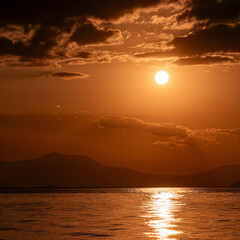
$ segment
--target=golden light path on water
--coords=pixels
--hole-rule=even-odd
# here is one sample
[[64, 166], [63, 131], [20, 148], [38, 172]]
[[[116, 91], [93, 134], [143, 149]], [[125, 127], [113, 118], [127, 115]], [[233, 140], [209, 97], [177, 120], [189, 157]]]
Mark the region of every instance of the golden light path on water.
[[176, 223], [181, 220], [180, 219], [176, 219], [174, 215], [174, 212], [179, 211], [182, 204], [178, 201], [180, 194], [171, 189], [170, 191], [165, 191], [157, 193], [153, 193], [150, 201], [148, 204], [149, 207], [148, 214], [146, 217], [149, 219], [146, 223], [149, 227], [153, 229], [153, 231], [145, 233], [149, 238], [160, 239], [158, 240], [166, 239], [170, 239], [174, 240], [176, 235], [181, 233], [182, 232], [176, 230], [177, 226]]

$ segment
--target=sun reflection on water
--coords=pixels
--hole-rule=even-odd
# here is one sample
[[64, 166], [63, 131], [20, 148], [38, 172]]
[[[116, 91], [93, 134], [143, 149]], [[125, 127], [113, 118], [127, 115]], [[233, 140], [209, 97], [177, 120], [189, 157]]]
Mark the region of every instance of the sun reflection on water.
[[177, 227], [176, 222], [180, 220], [174, 217], [174, 212], [179, 211], [179, 205], [182, 205], [177, 201], [175, 201], [179, 198], [179, 194], [174, 192], [175, 191], [166, 191], [158, 193], [154, 193], [151, 197], [151, 199], [148, 204], [148, 215], [146, 216], [148, 220], [147, 223], [148, 226], [154, 230], [145, 234], [150, 238], [161, 239], [176, 239], [175, 237], [176, 235], [181, 233], [182, 232], [176, 230]]

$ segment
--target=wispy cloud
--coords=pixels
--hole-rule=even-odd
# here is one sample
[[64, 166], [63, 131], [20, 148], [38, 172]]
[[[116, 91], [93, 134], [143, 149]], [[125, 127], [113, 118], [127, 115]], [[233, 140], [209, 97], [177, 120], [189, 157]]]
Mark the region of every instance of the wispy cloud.
[[44, 77], [49, 77], [62, 79], [67, 80], [72, 80], [84, 78], [88, 78], [89, 76], [88, 74], [77, 72], [53, 72], [49, 74], [45, 74]]

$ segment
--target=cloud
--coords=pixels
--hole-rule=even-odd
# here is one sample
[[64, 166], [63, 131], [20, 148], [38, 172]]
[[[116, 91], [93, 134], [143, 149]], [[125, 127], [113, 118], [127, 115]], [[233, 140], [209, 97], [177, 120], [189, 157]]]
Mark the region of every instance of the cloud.
[[205, 129], [190, 129], [184, 126], [178, 125], [174, 123], [164, 123], [158, 122], [152, 123], [146, 122], [138, 118], [134, 118], [119, 116], [104, 116], [106, 117], [96, 119], [100, 128], [104, 128], [109, 130], [109, 131], [117, 129], [119, 130], [128, 129], [134, 131], [145, 133], [150, 133], [154, 138], [154, 139], [158, 138], [159, 139], [152, 142], [153, 145], [162, 147], [187, 148], [197, 149], [209, 147], [218, 145], [225, 139], [229, 137], [235, 141], [235, 142], [240, 140], [240, 133], [239, 128], [233, 129], [217, 129], [213, 128]]
[[[226, 62], [230, 63], [238, 61], [234, 59], [234, 55], [229, 57], [225, 56], [215, 56], [221, 52], [223, 54], [227, 53], [230, 55], [234, 53], [240, 53], [240, 24], [232, 26], [228, 25], [220, 24], [212, 27], [195, 30], [184, 36], [176, 37], [171, 41], [167, 44], [173, 48], [165, 51], [155, 51], [135, 54], [135, 57], [142, 58], [159, 58], [182, 57], [186, 57], [175, 61], [176, 64], [181, 65], [209, 64]], [[206, 54], [216, 54], [214, 56], [206, 56]]]
[[181, 126], [175, 125], [177, 124], [169, 123], [155, 123], [153, 124], [145, 123], [146, 128], [147, 132], [149, 132], [154, 135], [160, 136], [164, 136], [168, 137], [175, 136], [181, 138], [183, 138], [187, 136], [187, 129]]
[[168, 139], [162, 140], [158, 140], [154, 142], [153, 143], [154, 146], [168, 148], [181, 148], [186, 147], [186, 144], [184, 143], [184, 139], [180, 139], [175, 137], [169, 137]]
[[131, 61], [135, 63], [136, 62], [136, 58], [133, 57], [128, 55], [129, 54], [119, 53], [114, 51], [98, 50], [93, 50], [90, 56], [86, 58], [82, 59], [76, 58], [75, 55], [64, 62], [72, 65], [81, 65], [99, 63], [103, 63], [122, 62]]
[[221, 133], [232, 135], [235, 135], [240, 137], [240, 128], [235, 128], [237, 129], [219, 129], [218, 132]]
[[[115, 19], [127, 13], [131, 13], [134, 9], [144, 7], [153, 6], [163, 1], [157, 0], [145, 1], [147, 0], [130, 1], [124, 0], [119, 2], [115, 2], [108, 0], [90, 0], [86, 1], [60, 0], [57, 4], [49, 1], [32, 1], [24, 3], [10, 0], [9, 2], [1, 1], [0, 6], [0, 28], [5, 29], [5, 31], [9, 31], [9, 25], [24, 27], [24, 32], [26, 33], [38, 26], [38, 29], [32, 39], [32, 44], [39, 43], [40, 47], [45, 46], [48, 39], [56, 39], [56, 36], [63, 32], [70, 33], [73, 27], [77, 26], [71, 38], [76, 41], [80, 38], [79, 42], [85, 44], [94, 42], [94, 37], [98, 38], [96, 42], [105, 41], [107, 38], [112, 36], [115, 32], [114, 30], [108, 30], [104, 31], [96, 28], [89, 22], [85, 20], [89, 17], [93, 17], [105, 20]], [[20, 46], [15, 46], [12, 51], [8, 52], [10, 54], [14, 54], [14, 49]], [[10, 45], [12, 43], [9, 42], [4, 44]], [[41, 48], [41, 51], [36, 51], [43, 54]], [[31, 43], [29, 49], [31, 52]], [[27, 50], [27, 46], [24, 50]]]
[[179, 37], [175, 37], [170, 43], [170, 45], [173, 45], [175, 50], [178, 54], [187, 55], [202, 54], [206, 53], [225, 52], [235, 52], [240, 53], [240, 44], [239, 46], [240, 38], [240, 24], [232, 26], [221, 24], [210, 28], [206, 28], [195, 31], [185, 36]]
[[51, 51], [53, 47], [57, 45], [56, 37], [58, 36], [58, 33], [54, 30], [50, 28], [39, 28], [39, 29], [35, 31], [35, 33], [31, 39], [29, 41], [25, 42], [21, 41], [13, 42], [9, 39], [4, 37], [0, 37], [0, 55], [14, 55], [23, 57], [40, 58], [46, 58], [44, 57], [50, 58], [51, 56], [50, 51]]
[[198, 20], [204, 20], [211, 23], [215, 22], [226, 22], [230, 21], [230, 22], [238, 20], [240, 15], [240, 1], [236, 0], [189, 0], [187, 6], [186, 10], [177, 18], [180, 20], [190, 20], [191, 18], [195, 18]]
[[230, 57], [216, 56], [208, 56], [202, 57], [198, 56], [200, 57], [193, 57], [181, 58], [175, 61], [174, 60], [174, 64], [182, 66], [189, 65], [205, 65], [221, 63], [231, 63], [236, 61], [234, 59]]
[[111, 117], [107, 117], [98, 119], [99, 126], [101, 127], [113, 129], [122, 128], [137, 128], [142, 126], [142, 122], [138, 119], [137, 118], [121, 117], [109, 116]]
[[218, 144], [218, 143], [215, 136], [214, 135], [210, 135], [202, 136], [197, 135], [195, 136], [189, 136], [184, 139], [184, 143], [187, 147], [194, 148], [199, 148], [201, 146], [207, 145]]
[[[238, 42], [240, 41], [239, 6], [239, 0], [211, 0], [207, 1], [193, 0], [180, 1], [172, 0], [124, 0], [120, 1], [100, 0], [77, 1], [71, 0], [60, 0], [57, 4], [46, 0], [22, 2], [10, 0], [0, 2], [0, 54], [2, 58], [17, 57], [12, 65], [21, 66], [21, 64], [25, 66], [46, 66], [51, 61], [59, 62], [63, 61], [76, 62], [79, 58], [79, 64], [85, 63], [92, 57], [91, 62], [109, 62], [100, 57], [96, 61], [93, 56], [94, 51], [105, 51], [110, 49], [102, 49], [108, 45], [126, 43], [125, 48], [115, 48], [115, 53], [129, 55], [136, 44], [135, 48], [143, 51], [143, 48], [153, 51], [142, 53], [137, 53], [133, 56], [140, 58], [152, 57], [162, 58], [189, 57], [175, 61], [177, 65], [209, 64], [226, 62], [231, 63], [235, 61], [233, 58], [209, 56], [214, 53], [240, 53], [240, 48]], [[130, 26], [125, 20], [125, 27], [117, 22], [121, 17], [130, 15], [137, 19]], [[144, 39], [133, 39], [135, 35], [139, 34], [139, 27], [133, 28], [134, 24], [141, 25], [147, 32], [142, 35]], [[191, 21], [190, 27], [183, 29], [183, 23], [179, 24], [181, 30], [176, 30], [177, 20]], [[124, 30], [129, 27], [133, 35], [127, 41], [124, 37]], [[152, 30], [155, 24], [160, 25], [158, 30]], [[118, 62], [122, 59], [116, 57]], [[12, 64], [4, 64], [9, 66]]]
[[61, 25], [67, 27], [66, 19], [80, 17], [93, 17], [105, 20], [116, 19], [128, 13], [132, 13], [134, 9], [140, 8], [144, 8], [148, 7], [155, 6], [160, 3], [177, 2], [172, 0], [123, 0], [119, 1], [103, 0], [83, 0], [79, 1], [71, 0], [60, 0], [56, 3], [44, 0], [40, 1], [20, 2], [12, 0], [6, 1], [1, 1], [0, 10], [0, 17], [1, 25], [6, 25], [6, 23], [19, 24], [25, 25], [27, 27], [28, 24], [37, 24], [41, 23], [45, 25], [59, 26]]
[[[156, 6], [161, 3], [176, 2], [173, 0], [124, 0], [120, 1], [100, 0], [86, 0], [80, 1], [68, 0], [61, 0], [56, 3], [50, 2], [45, 0], [41, 1], [33, 1], [21, 2], [10, 0], [10, 1], [0, 1], [0, 55], [5, 57], [12, 56], [18, 56], [17, 65], [27, 61], [24, 59], [28, 57], [28, 62], [33, 61], [38, 62], [34, 59], [41, 59], [43, 63], [50, 59], [67, 59], [68, 57], [66, 49], [71, 42], [76, 42], [79, 46], [83, 46], [91, 44], [107, 44], [118, 41], [122, 37], [120, 30], [111, 27], [106, 24], [104, 28], [100, 28], [100, 24], [96, 24], [96, 19], [101, 19], [101, 21], [107, 21], [116, 19], [127, 14], [131, 14], [137, 9], [146, 8]], [[88, 58], [89, 55], [75, 54], [74, 57], [84, 58]], [[43, 64], [38, 61], [40, 66]]]
[[78, 52], [74, 54], [74, 57], [85, 58], [83, 59], [89, 58], [93, 55], [89, 52]]
[[107, 43], [107, 40], [115, 35], [119, 34], [120, 32], [119, 30], [111, 29], [109, 29], [105, 30], [93, 25], [93, 24], [89, 22], [79, 23], [78, 25], [75, 30], [75, 31], [70, 38], [69, 41], [74, 41], [79, 45], [93, 44], [102, 43]]
[[[13, 41], [6, 37], [0, 36], [0, 55], [10, 56], [11, 55], [20, 57], [20, 61], [24, 62], [25, 58], [26, 59], [33, 61], [36, 59], [41, 59], [42, 61], [50, 59], [61, 59], [62, 57], [66, 58], [65, 49], [70, 42], [75, 42], [79, 45], [93, 44], [102, 43], [111, 43], [107, 40], [117, 35], [120, 35], [120, 30], [108, 30], [101, 29], [91, 23], [87, 22], [80, 25], [76, 28], [74, 33], [70, 37], [65, 39], [65, 43], [61, 47], [59, 38], [60, 38], [62, 34], [60, 30], [55, 29], [48, 27], [42, 27], [36, 30], [32, 38], [27, 41]], [[81, 58], [86, 58], [90, 57], [91, 53], [81, 51], [73, 56]]]
[[169, 58], [175, 56], [176, 56], [176, 52], [173, 50], [168, 50], [166, 51], [149, 51], [141, 53], [136, 53], [133, 55], [137, 58]]
[[98, 121], [100, 126], [105, 128], [114, 129], [130, 128], [139, 129], [152, 134], [153, 135], [167, 137], [174, 136], [182, 138], [187, 136], [187, 129], [183, 127], [176, 125], [172, 123], [148, 123], [136, 118], [122, 117], [106, 117], [104, 118], [100, 118]]
[[219, 143], [214, 135], [202, 135], [204, 136], [198, 135], [189, 135], [184, 138], [168, 137], [170, 138], [160, 140], [153, 142], [153, 145], [160, 146], [160, 147], [179, 148], [184, 148], [199, 149], [207, 146], [219, 144]]
[[[136, 53], [134, 57], [141, 58], [158, 58], [162, 59], [165, 58], [167, 62], [176, 64], [181, 66], [186, 65], [214, 64], [231, 63], [239, 62], [239, 58], [235, 55], [240, 53], [240, 48], [239, 44], [240, 40], [240, 26], [239, 22], [240, 16], [240, 2], [236, 0], [187, 0], [184, 7], [172, 17], [176, 20], [171, 25], [167, 26], [168, 30], [166, 28], [167, 22], [163, 27], [163, 31], [168, 31], [177, 24], [181, 27], [184, 24], [191, 24], [187, 32], [183, 33], [175, 33], [173, 38], [165, 45], [169, 48], [152, 49], [152, 51]], [[158, 19], [158, 16], [153, 16], [152, 19]]]
[[66, 80], [73, 80], [75, 79], [86, 78], [90, 76], [87, 74], [82, 73], [78, 72], [52, 72], [52, 73], [44, 75], [46, 77], [58, 78]]
[[[57, 45], [57, 38], [59, 34], [56, 30], [46, 27], [44, 28], [40, 28], [34, 31], [34, 33], [31, 39], [25, 40], [24, 38], [17, 41], [11, 40], [5, 37], [0, 37], [0, 56], [5, 56], [2, 59], [4, 65], [9, 66], [27, 66], [31, 67], [40, 66], [38, 67], [45, 66], [55, 65], [57, 64], [48, 62], [53, 60], [56, 54], [52, 51]], [[14, 61], [9, 62], [9, 57], [13, 56], [18, 57], [14, 59]]]

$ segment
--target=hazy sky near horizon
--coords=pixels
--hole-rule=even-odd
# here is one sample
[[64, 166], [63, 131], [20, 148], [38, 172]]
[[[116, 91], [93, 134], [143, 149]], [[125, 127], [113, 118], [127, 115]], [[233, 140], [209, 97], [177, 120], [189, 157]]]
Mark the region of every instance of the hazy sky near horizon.
[[[71, 1], [61, 0], [57, 3], [44, 1], [1, 1], [0, 6], [0, 135], [0, 160], [5, 161], [35, 157], [53, 151], [72, 154], [86, 154], [105, 164], [128, 167], [136, 170], [158, 173], [186, 173], [206, 169], [225, 164], [240, 164], [240, 64], [240, 0], [127, 0], [115, 1], [105, 0]], [[158, 70], [166, 70], [171, 77], [167, 85], [159, 86], [153, 78]]]

